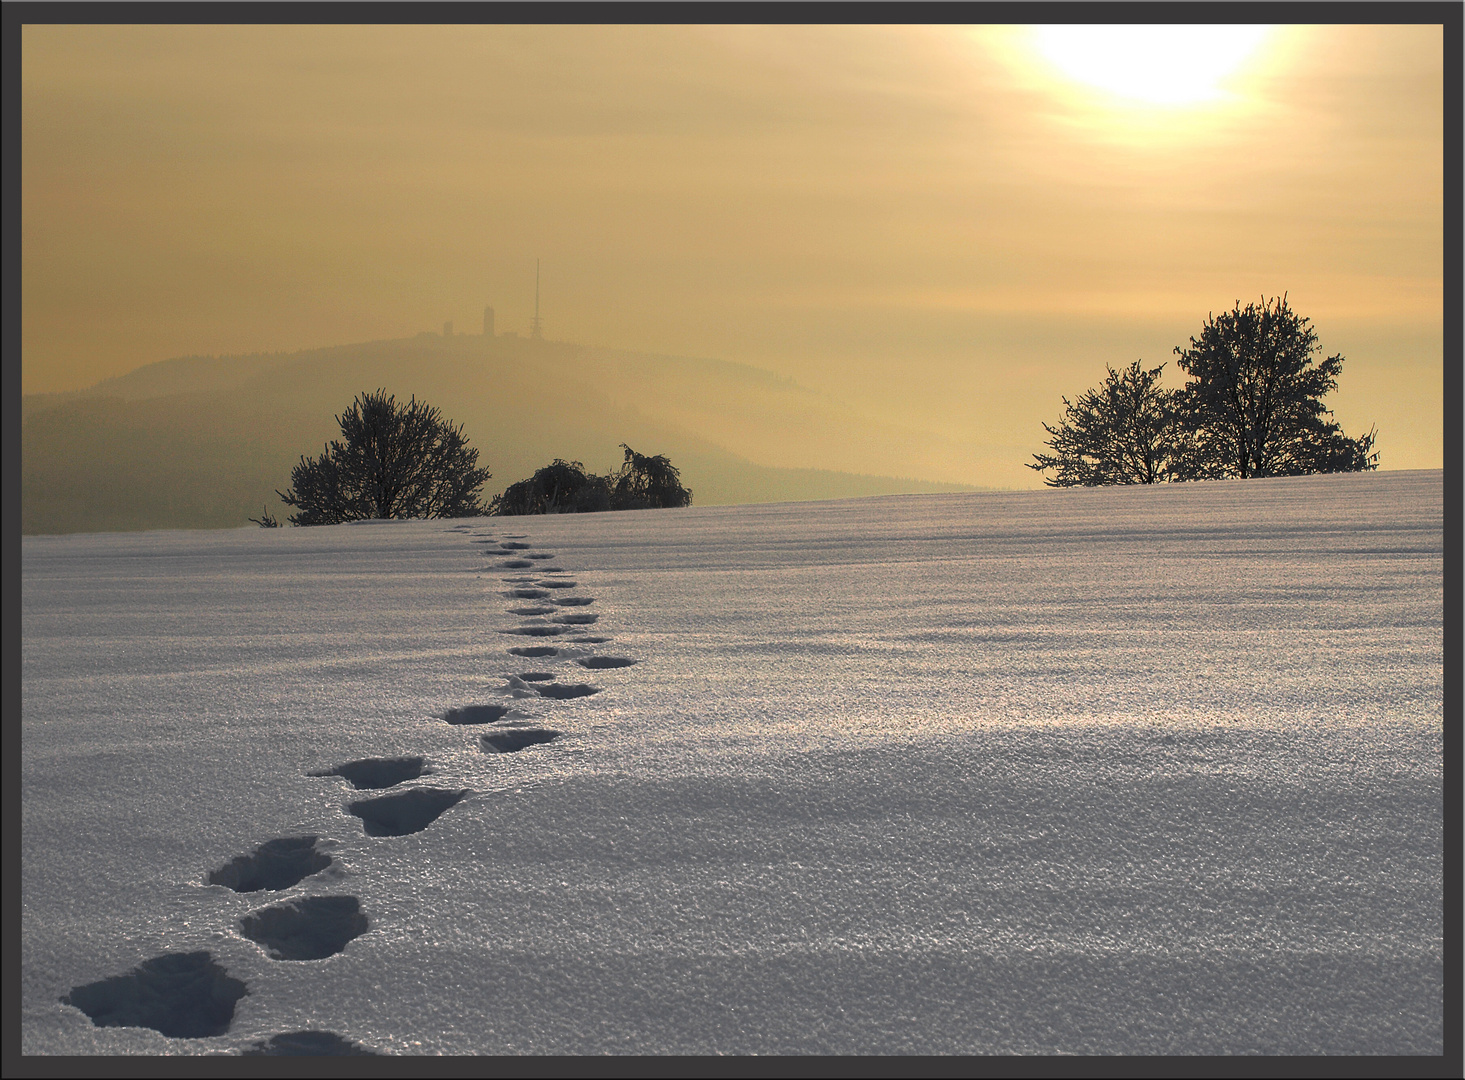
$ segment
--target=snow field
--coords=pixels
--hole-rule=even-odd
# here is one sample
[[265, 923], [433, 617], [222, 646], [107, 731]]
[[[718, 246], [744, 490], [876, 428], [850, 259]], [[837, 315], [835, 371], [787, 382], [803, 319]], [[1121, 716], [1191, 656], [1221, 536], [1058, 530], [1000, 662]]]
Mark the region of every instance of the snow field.
[[[23, 552], [23, 1050], [27, 1053], [235, 1053], [302, 1030], [381, 1053], [1432, 1053], [1441, 1052], [1442, 479], [1426, 471], [1136, 489], [930, 496], [540, 518], [24, 539]], [[222, 1034], [172, 1038], [142, 1026], [99, 1027], [64, 997], [164, 955], [199, 952], [246, 986]], [[208, 879], [273, 840], [307, 836], [332, 864], [285, 887], [244, 894]], [[350, 804], [428, 789], [470, 793], [404, 835], [370, 835]], [[351, 762], [421, 758], [422, 771], [381, 789], [319, 774]], [[482, 748], [480, 737], [530, 732], [559, 732], [550, 742]], [[280, 959], [280, 953], [341, 945], [318, 959]], [[620, 668], [582, 666], [594, 656], [637, 661]], [[551, 686], [595, 688], [586, 696], [544, 696]]]

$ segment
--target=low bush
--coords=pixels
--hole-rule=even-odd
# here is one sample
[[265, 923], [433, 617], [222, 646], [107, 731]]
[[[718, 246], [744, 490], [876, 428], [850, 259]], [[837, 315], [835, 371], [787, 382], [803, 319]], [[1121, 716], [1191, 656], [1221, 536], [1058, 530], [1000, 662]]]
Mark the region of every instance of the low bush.
[[582, 463], [557, 459], [550, 465], [536, 471], [532, 477], [513, 484], [489, 503], [488, 513], [498, 516], [591, 512], [614, 510], [683, 507], [691, 505], [692, 492], [681, 484], [679, 473], [666, 456], [643, 456], [622, 443], [625, 456], [621, 469], [605, 476], [588, 472]]

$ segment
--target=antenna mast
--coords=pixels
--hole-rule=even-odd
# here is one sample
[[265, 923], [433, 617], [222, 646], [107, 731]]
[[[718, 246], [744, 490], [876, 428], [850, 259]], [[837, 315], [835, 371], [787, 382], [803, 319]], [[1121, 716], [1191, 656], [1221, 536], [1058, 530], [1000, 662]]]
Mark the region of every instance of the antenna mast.
[[531, 338], [536, 339], [542, 339], [542, 326], [539, 311], [540, 289], [540, 260], [536, 258], [536, 290], [535, 311], [531, 327]]

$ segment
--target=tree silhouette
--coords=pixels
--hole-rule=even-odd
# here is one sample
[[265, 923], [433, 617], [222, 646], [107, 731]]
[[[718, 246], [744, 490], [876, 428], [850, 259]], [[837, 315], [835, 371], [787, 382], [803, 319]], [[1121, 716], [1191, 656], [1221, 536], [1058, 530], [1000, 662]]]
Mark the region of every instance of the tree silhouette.
[[1057, 428], [1043, 425], [1052, 437], [1047, 442], [1053, 454], [1037, 454], [1028, 467], [1040, 471], [1054, 469], [1054, 475], [1043, 479], [1047, 486], [1062, 487], [1119, 484], [1152, 484], [1169, 479], [1175, 439], [1173, 408], [1175, 393], [1161, 389], [1157, 383], [1164, 364], [1146, 371], [1137, 360], [1121, 373], [1108, 366], [1108, 377], [1100, 387], [1088, 391], [1072, 403], [1064, 397], [1065, 414]]
[[609, 478], [588, 473], [582, 463], [557, 459], [550, 465], [539, 469], [532, 477], [512, 484], [489, 503], [488, 513], [501, 516], [602, 511], [611, 509], [611, 483]]
[[685, 507], [691, 504], [692, 492], [681, 485], [678, 471], [665, 456], [645, 457], [622, 443], [626, 457], [618, 472], [603, 476], [587, 472], [582, 463], [557, 459], [550, 465], [537, 470], [532, 477], [512, 484], [489, 504], [488, 513], [502, 516], [655, 508]]
[[1064, 398], [1065, 413], [1057, 428], [1044, 424], [1052, 454], [1035, 454], [1031, 469], [1055, 472], [1043, 481], [1049, 486], [1089, 486], [1235, 477], [1240, 478], [1370, 470], [1378, 468], [1375, 428], [1357, 439], [1346, 436], [1320, 399], [1335, 388], [1344, 358], [1340, 354], [1317, 361], [1317, 336], [1309, 321], [1290, 310], [1285, 296], [1242, 306], [1209, 319], [1187, 350], [1177, 347], [1178, 365], [1191, 378], [1179, 391], [1163, 391], [1157, 383], [1164, 365], [1145, 370], [1138, 360], [1122, 373], [1109, 368], [1107, 381], [1072, 402]]
[[622, 469], [615, 475], [611, 503], [611, 509], [676, 508], [690, 506], [693, 493], [681, 485], [678, 471], [665, 456], [648, 457], [637, 453], [625, 444], [620, 444], [625, 453]]
[[478, 451], [467, 444], [461, 429], [444, 420], [439, 410], [414, 399], [400, 407], [384, 389], [358, 395], [350, 407], [337, 417], [343, 439], [330, 442], [319, 459], [302, 458], [292, 472], [290, 489], [277, 493], [287, 505], [300, 509], [288, 519], [295, 525], [314, 525], [383, 518], [433, 518], [475, 516], [485, 512], [477, 497], [490, 472], [477, 467]]
[[1320, 399], [1336, 388], [1344, 357], [1338, 354], [1316, 361], [1317, 336], [1309, 321], [1290, 310], [1285, 293], [1282, 298], [1235, 306], [1233, 310], [1208, 319], [1199, 338], [1192, 337], [1189, 349], [1175, 348], [1179, 365], [1191, 378], [1176, 400], [1177, 417], [1186, 438], [1177, 458], [1176, 471], [1180, 479], [1236, 477], [1243, 478], [1377, 469], [1376, 430], [1358, 439], [1347, 438]]

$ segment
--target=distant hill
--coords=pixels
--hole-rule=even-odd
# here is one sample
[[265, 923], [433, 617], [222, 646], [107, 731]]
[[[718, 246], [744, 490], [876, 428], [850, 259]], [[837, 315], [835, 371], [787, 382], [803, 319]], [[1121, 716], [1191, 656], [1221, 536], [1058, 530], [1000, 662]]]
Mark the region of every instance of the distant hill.
[[281, 354], [178, 358], [155, 363], [77, 393], [26, 395], [22, 402], [22, 529], [36, 533], [237, 526], [267, 507], [283, 518], [279, 497], [301, 455], [314, 456], [339, 431], [334, 418], [360, 391], [384, 387], [402, 399], [416, 394], [459, 424], [493, 473], [492, 494], [559, 456], [605, 471], [620, 461], [622, 441], [641, 452], [671, 456], [698, 505], [819, 499], [906, 492], [973, 490], [959, 485], [877, 474], [878, 462], [898, 468], [917, 442], [930, 452], [930, 437], [876, 424], [783, 377], [749, 366], [723, 361], [657, 356], [516, 338], [429, 335]]

